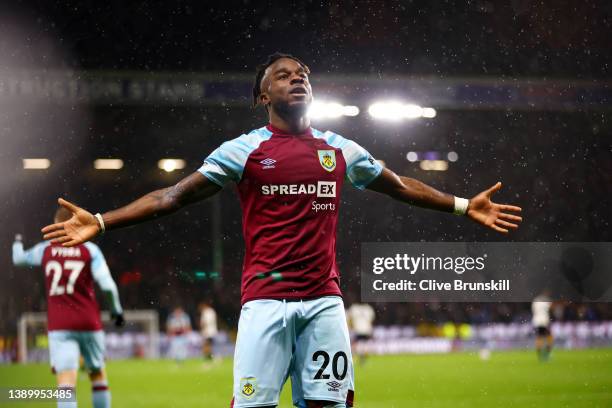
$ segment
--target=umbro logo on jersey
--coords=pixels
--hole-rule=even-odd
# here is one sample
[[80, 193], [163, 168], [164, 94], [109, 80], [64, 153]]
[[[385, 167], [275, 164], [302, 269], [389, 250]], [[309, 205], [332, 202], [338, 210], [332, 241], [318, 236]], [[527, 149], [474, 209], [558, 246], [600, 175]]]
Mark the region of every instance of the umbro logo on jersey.
[[275, 166], [276, 160], [269, 158], [267, 158], [259, 162], [264, 166], [261, 168], [266, 169], [275, 168]]

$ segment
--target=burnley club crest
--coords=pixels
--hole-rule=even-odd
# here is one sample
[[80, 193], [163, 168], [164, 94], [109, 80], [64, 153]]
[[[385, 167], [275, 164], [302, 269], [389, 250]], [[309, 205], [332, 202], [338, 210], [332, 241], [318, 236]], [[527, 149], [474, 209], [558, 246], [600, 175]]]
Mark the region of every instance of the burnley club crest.
[[326, 171], [331, 172], [336, 168], [336, 159], [334, 150], [318, 150], [318, 154], [319, 160], [321, 165]]
[[244, 398], [249, 399], [250, 399], [255, 395], [256, 391], [256, 378], [254, 377], [247, 377], [245, 378], [241, 378], [240, 383], [241, 393]]

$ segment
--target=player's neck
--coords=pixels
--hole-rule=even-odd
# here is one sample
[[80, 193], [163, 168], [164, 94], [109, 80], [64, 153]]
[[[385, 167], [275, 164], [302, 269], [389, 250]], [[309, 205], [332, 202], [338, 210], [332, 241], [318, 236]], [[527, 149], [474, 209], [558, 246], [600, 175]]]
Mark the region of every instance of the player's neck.
[[305, 115], [297, 117], [288, 118], [284, 118], [272, 111], [270, 113], [270, 124], [272, 128], [277, 129], [285, 133], [292, 134], [301, 134], [305, 133], [309, 130], [310, 126], [310, 119]]

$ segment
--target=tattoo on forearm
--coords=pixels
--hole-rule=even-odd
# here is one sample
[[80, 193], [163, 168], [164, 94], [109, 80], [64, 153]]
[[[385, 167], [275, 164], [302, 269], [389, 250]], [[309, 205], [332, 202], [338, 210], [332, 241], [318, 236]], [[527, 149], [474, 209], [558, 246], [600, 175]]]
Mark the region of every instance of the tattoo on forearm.
[[452, 209], [451, 201], [453, 200], [453, 196], [449, 194], [439, 191], [415, 179], [404, 177], [399, 177], [404, 185], [410, 188], [412, 195], [406, 199], [411, 203], [422, 207], [445, 211], [451, 211]]
[[167, 215], [176, 211], [182, 207], [197, 201], [213, 194], [221, 188], [214, 186], [207, 186], [203, 184], [203, 176], [198, 175], [187, 178], [172, 186], [151, 192], [122, 208], [104, 214], [107, 229], [120, 227], [133, 224]]

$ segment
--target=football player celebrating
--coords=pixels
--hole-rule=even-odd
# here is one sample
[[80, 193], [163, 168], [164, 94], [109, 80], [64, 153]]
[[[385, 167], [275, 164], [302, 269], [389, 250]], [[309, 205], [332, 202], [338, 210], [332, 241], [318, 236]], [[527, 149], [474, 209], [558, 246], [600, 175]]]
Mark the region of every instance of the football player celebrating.
[[243, 231], [246, 249], [242, 277], [242, 304], [234, 362], [233, 407], [275, 407], [286, 378], [291, 377], [294, 404], [299, 407], [344, 407], [353, 405], [354, 385], [350, 341], [339, 284], [339, 272], [336, 262], [336, 230], [342, 185], [346, 179], [359, 190], [368, 189], [412, 205], [463, 215], [493, 230], [504, 233], [518, 227], [521, 218], [511, 212], [521, 211], [519, 207], [494, 203], [489, 197], [501, 188], [500, 182], [469, 200], [440, 192], [414, 179], [400, 176], [385, 168], [358, 144], [335, 133], [312, 128], [307, 112], [313, 98], [308, 67], [295, 56], [276, 53], [257, 70], [253, 92], [254, 105], [264, 106], [269, 115], [269, 124], [224, 143], [207, 157], [200, 169], [173, 186], [152, 192], [119, 209], [95, 215], [62, 199], [58, 202], [73, 213], [71, 220], [43, 227], [44, 238], [68, 247], [81, 244], [108, 230], [135, 224], [175, 212], [181, 208], [216, 194], [225, 184], [236, 183], [243, 211]]

